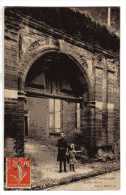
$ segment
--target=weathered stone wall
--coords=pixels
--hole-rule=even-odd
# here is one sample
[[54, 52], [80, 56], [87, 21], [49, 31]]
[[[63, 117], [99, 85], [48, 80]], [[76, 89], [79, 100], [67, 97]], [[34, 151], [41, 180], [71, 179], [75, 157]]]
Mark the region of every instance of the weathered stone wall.
[[48, 104], [48, 99], [45, 98], [27, 97], [27, 103], [29, 122], [29, 128], [28, 136], [31, 137], [36, 137], [45, 139], [49, 136], [48, 119], [48, 109], [49, 111]]
[[73, 136], [74, 132], [75, 134], [76, 122], [75, 116], [76, 110], [75, 103], [73, 102], [71, 102], [63, 101], [63, 129], [65, 133], [68, 137]]
[[[53, 51], [65, 54], [70, 57], [81, 70], [85, 78], [88, 88], [89, 95], [85, 103], [85, 97], [81, 110], [81, 128], [85, 140], [88, 140], [97, 146], [100, 146], [108, 144], [113, 144], [114, 140], [117, 140], [119, 136], [119, 83], [118, 77], [119, 69], [118, 65], [119, 63], [115, 56], [110, 55], [99, 50], [94, 50], [87, 48], [89, 47], [61, 33], [57, 35], [53, 30], [52, 32], [47, 29], [45, 30], [33, 17], [32, 21], [25, 17], [12, 12], [13, 13], [6, 14], [5, 21], [5, 90], [5, 104], [6, 108], [5, 111], [7, 113], [11, 114], [11, 118], [16, 114], [16, 121], [15, 123], [17, 131], [16, 136], [21, 136], [23, 140], [24, 118], [24, 106], [27, 99], [24, 95], [25, 87], [25, 81], [28, 72], [35, 61], [45, 53]], [[72, 132], [73, 127], [69, 117], [67, 117], [70, 107], [65, 104], [67, 111], [65, 118], [64, 128], [68, 129]], [[49, 133], [43, 128], [49, 129], [47, 127], [46, 120], [44, 120], [45, 126], [41, 117], [36, 119], [36, 116], [32, 114], [33, 120], [40, 120], [41, 125], [45, 136]], [[37, 109], [37, 102], [33, 108], [33, 102], [37, 100], [33, 98], [28, 98], [30, 109]], [[38, 98], [39, 104], [46, 112], [47, 105]], [[5, 132], [14, 123], [10, 120], [11, 125], [5, 124]], [[13, 98], [17, 103], [16, 112], [14, 108]], [[7, 97], [12, 101], [9, 105], [7, 102]], [[34, 130], [31, 129], [31, 134], [34, 135]], [[31, 107], [30, 100], [32, 100], [32, 105]], [[6, 111], [6, 110], [10, 109], [8, 113]], [[35, 127], [32, 123], [31, 127]]]
[[13, 14], [9, 16], [5, 15], [5, 33], [4, 50], [5, 54], [4, 56], [5, 74], [5, 88], [8, 89], [16, 89], [17, 91], [18, 81], [18, 47], [18, 40], [19, 26], [20, 24], [18, 18], [14, 15]]
[[[51, 131], [49, 128], [49, 98], [30, 97], [27, 97], [27, 98], [28, 124], [29, 128], [28, 133], [28, 137], [44, 140], [44, 144], [46, 142], [50, 143], [49, 138], [49, 136], [51, 140], [54, 135], [51, 135]], [[75, 117], [76, 111], [76, 104], [73, 102], [68, 102], [64, 100], [63, 99], [61, 103], [62, 109], [61, 124], [61, 128], [70, 140], [72, 138], [75, 132], [76, 134], [77, 132], [77, 130], [75, 130], [76, 126], [76, 121]], [[56, 145], [56, 142], [53, 143]]]

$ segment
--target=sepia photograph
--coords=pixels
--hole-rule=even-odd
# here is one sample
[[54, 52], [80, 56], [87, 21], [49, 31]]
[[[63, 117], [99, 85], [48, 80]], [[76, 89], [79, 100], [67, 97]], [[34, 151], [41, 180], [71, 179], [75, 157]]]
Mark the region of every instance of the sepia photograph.
[[4, 9], [4, 190], [36, 190], [59, 191], [119, 190], [120, 188], [120, 7], [22, 7], [6, 6]]

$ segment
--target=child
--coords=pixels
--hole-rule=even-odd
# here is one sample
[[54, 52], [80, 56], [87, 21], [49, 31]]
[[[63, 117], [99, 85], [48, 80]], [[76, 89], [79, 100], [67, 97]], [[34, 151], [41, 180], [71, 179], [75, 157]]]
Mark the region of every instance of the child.
[[72, 144], [74, 143], [70, 144], [69, 151], [69, 159], [70, 171], [75, 171], [75, 165], [76, 161], [75, 154], [76, 153], [74, 144]]

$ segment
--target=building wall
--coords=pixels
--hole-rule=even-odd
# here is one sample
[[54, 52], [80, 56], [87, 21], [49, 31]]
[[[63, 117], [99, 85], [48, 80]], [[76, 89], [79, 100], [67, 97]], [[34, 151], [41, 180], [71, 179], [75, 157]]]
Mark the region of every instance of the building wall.
[[75, 125], [76, 121], [75, 116], [76, 113], [75, 104], [76, 103], [72, 102], [63, 101], [63, 129], [65, 133], [68, 137], [73, 136], [76, 131], [75, 129], [76, 127], [76, 123]]
[[[50, 137], [51, 132], [49, 128], [49, 98], [28, 97], [27, 97], [27, 102], [28, 118], [28, 122], [29, 128], [28, 137], [30, 137], [38, 139], [38, 138], [43, 140], [46, 139], [48, 140], [49, 135]], [[61, 131], [65, 131], [64, 132], [68, 137], [75, 133], [76, 124], [74, 123], [76, 122], [75, 118], [76, 110], [75, 103], [73, 102], [68, 102], [64, 100], [62, 100], [62, 106], [61, 127]]]
[[[42, 137], [48, 135], [48, 127], [46, 115], [42, 117], [40, 112], [46, 112], [48, 108], [47, 99], [26, 97], [24, 92], [25, 90], [24, 83], [28, 72], [35, 61], [46, 51], [58, 51], [72, 57], [77, 63], [77, 64], [84, 74], [86, 82], [88, 87], [89, 97], [84, 98], [84, 102], [81, 109], [81, 130], [83, 133], [84, 139], [88, 138], [88, 140], [97, 146], [103, 146], [108, 144], [112, 145], [115, 139], [117, 140], [119, 136], [119, 82], [118, 78], [119, 68], [119, 60], [113, 56], [105, 54], [100, 51], [91, 50], [82, 44], [63, 35], [55, 36], [49, 32], [44, 30], [40, 24], [33, 18], [33, 22], [27, 18], [21, 15], [18, 15], [13, 12], [5, 15], [5, 103], [6, 111], [10, 106], [12, 117], [14, 112], [13, 109], [14, 99], [17, 103], [16, 111], [17, 115], [15, 125], [18, 133], [21, 132], [24, 127], [23, 119], [25, 112], [24, 108], [26, 99], [28, 102], [29, 108], [31, 112], [33, 108], [36, 112], [32, 112], [31, 116], [32, 120], [30, 133], [33, 137], [36, 131], [37, 123], [39, 123], [39, 127], [41, 127], [38, 131], [38, 135], [40, 136], [42, 130]], [[72, 121], [74, 122], [73, 105], [64, 101], [63, 105], [65, 109], [63, 129], [64, 128], [71, 133], [74, 127]], [[6, 130], [11, 127], [6, 124], [5, 126]], [[10, 102], [8, 105], [8, 97]], [[34, 114], [38, 112], [38, 115]]]
[[48, 128], [48, 109], [49, 111], [48, 104], [48, 99], [44, 98], [27, 97], [28, 111], [29, 122], [29, 126], [28, 130], [29, 128], [28, 136], [32, 137], [45, 138], [49, 135]]

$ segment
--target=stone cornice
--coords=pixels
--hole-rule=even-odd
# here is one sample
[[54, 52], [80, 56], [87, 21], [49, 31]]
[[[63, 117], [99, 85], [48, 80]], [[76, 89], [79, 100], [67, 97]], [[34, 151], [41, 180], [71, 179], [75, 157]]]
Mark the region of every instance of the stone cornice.
[[98, 46], [83, 42], [74, 38], [69, 34], [65, 33], [64, 32], [50, 26], [44, 23], [32, 18], [33, 17], [28, 16], [23, 13], [19, 12], [20, 13], [16, 12], [16, 13], [12, 11], [11, 10], [10, 14], [15, 14], [19, 19], [20, 22], [22, 18], [23, 25], [24, 24], [25, 26], [25, 24], [31, 27], [40, 31], [40, 35], [41, 33], [45, 33], [49, 36], [51, 36], [57, 39], [61, 39], [66, 41], [77, 46], [88, 50], [94, 53], [100, 53], [109, 58], [113, 58], [117, 59], [119, 58], [119, 54], [111, 52], [112, 51], [106, 50]]

